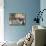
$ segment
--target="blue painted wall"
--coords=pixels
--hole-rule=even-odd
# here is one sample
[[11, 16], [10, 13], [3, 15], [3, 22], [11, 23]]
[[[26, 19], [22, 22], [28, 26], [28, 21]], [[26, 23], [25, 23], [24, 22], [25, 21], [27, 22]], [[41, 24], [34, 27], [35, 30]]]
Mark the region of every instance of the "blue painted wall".
[[[34, 17], [38, 16], [34, 13], [38, 11], [39, 11], [40, 7], [40, 0], [4, 0], [4, 34], [5, 38], [4, 36], [5, 40], [10, 41], [17, 41], [21, 38], [25, 36], [32, 28], [32, 25], [36, 23], [33, 22]], [[9, 23], [9, 13], [10, 13], [14, 12], [12, 13], [22, 12], [26, 14], [26, 25], [22, 26], [10, 26]]]
[[[44, 22], [40, 21], [40, 25], [45, 26], [46, 28], [46, 11], [44, 11], [42, 17], [43, 17], [43, 21]], [[46, 0], [41, 0], [40, 3], [40, 10], [43, 11], [41, 10], [46, 9]]]

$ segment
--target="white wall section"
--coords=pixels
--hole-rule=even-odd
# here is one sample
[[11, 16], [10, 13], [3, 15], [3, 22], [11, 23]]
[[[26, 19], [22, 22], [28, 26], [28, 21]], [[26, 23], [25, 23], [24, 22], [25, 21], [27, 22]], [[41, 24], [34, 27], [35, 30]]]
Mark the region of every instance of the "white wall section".
[[3, 42], [4, 40], [4, 0], [0, 0], [0, 42]]

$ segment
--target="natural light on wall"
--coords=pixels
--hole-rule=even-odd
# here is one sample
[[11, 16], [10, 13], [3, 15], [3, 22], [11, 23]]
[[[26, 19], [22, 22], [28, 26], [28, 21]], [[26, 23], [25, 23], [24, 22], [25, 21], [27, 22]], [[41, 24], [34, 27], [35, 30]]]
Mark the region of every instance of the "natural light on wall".
[[0, 42], [3, 42], [4, 40], [4, 7], [3, 9], [4, 5], [4, 0], [0, 0]]

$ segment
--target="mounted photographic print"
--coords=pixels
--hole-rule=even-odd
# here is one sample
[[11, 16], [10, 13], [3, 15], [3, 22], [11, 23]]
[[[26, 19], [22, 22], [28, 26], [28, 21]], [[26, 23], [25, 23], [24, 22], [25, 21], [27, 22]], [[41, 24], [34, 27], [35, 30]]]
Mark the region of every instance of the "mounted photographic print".
[[12, 25], [25, 25], [26, 21], [26, 18], [24, 13], [10, 13], [9, 18], [9, 24]]

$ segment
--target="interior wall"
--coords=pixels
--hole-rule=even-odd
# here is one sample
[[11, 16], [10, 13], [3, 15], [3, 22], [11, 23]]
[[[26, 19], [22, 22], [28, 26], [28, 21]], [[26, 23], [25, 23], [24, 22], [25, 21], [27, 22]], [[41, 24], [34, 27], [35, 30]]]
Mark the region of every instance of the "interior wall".
[[[44, 22], [40, 21], [40, 25], [45, 26], [46, 28], [46, 10], [43, 12], [42, 18], [43, 16], [43, 21]], [[40, 0], [40, 7], [41, 11], [44, 9], [46, 9], [46, 4], [46, 0]]]
[[4, 4], [3, 0], [0, 0], [0, 42], [3, 42], [4, 40], [4, 10], [3, 5], [4, 7], [3, 2]]
[[[8, 41], [15, 41], [15, 42], [19, 40], [21, 38], [25, 37], [26, 34], [30, 31], [31, 31], [33, 23], [35, 26], [35, 22], [34, 24], [33, 19], [37, 16], [36, 13], [37, 12], [40, 10], [40, 0], [4, 0], [4, 39]], [[9, 23], [9, 13], [16, 13], [19, 12], [25, 13], [26, 17], [26, 25], [22, 26], [17, 26], [19, 25], [15, 26], [10, 26]]]

